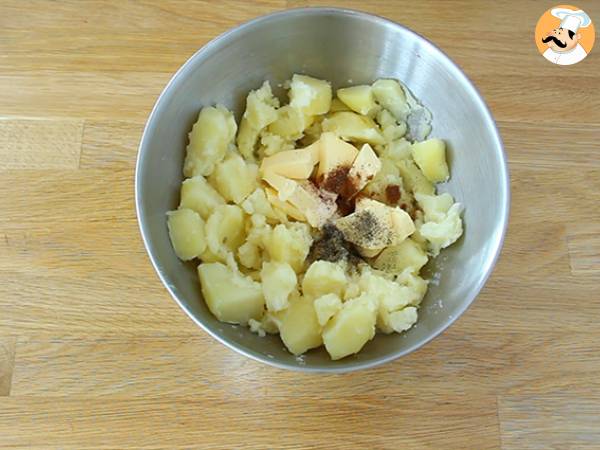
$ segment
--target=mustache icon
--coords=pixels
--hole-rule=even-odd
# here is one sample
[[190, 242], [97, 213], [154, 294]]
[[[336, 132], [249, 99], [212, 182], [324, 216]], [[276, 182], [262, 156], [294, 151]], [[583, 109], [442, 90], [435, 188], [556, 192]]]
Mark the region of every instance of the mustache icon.
[[544, 38], [542, 38], [542, 42], [545, 43], [549, 43], [547, 42], [553, 41], [557, 46], [561, 48], [565, 48], [567, 44], [562, 42], [557, 38], [554, 36], [548, 36]]

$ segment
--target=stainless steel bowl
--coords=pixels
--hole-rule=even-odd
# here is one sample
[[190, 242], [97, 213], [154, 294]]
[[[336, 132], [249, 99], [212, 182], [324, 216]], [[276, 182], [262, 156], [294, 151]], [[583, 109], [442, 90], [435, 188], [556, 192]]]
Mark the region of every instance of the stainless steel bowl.
[[[203, 329], [225, 345], [251, 358], [282, 368], [309, 371], [340, 372], [372, 367], [402, 356], [420, 347], [441, 333], [463, 313], [478, 294], [492, 270], [501, 248], [509, 214], [509, 177], [501, 140], [490, 111], [475, 88], [465, 75], [445, 54], [424, 38], [396, 23], [360, 12], [337, 9], [310, 8], [290, 10], [258, 18], [228, 31], [199, 50], [177, 71], [160, 96], [149, 118], [140, 143], [136, 172], [136, 204], [141, 233], [151, 260], [161, 280], [181, 308]], [[220, 323], [211, 314], [203, 301], [194, 265], [180, 262], [171, 248], [164, 213], [177, 207], [187, 135], [202, 106], [220, 103], [233, 109], [239, 119], [248, 91], [259, 87], [266, 78], [278, 87], [296, 71], [332, 81], [335, 87], [365, 83], [384, 77], [402, 80], [433, 114], [433, 135], [445, 139], [449, 144], [450, 181], [441, 187], [465, 205], [463, 238], [426, 267], [429, 274], [438, 273], [423, 302], [417, 325], [403, 335], [377, 336], [357, 355], [333, 362], [323, 349], [309, 352], [299, 359], [285, 350], [278, 336], [259, 337], [243, 327]]]

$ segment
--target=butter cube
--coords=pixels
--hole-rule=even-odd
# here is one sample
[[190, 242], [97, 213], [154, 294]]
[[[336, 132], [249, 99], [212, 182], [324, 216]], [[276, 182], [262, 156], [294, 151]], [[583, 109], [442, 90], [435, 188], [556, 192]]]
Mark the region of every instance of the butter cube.
[[261, 165], [261, 172], [264, 173], [268, 171], [293, 179], [308, 179], [318, 161], [316, 158], [316, 152], [311, 148], [303, 149], [282, 151], [273, 155], [264, 158]]
[[359, 153], [357, 149], [352, 145], [344, 141], [332, 133], [323, 133], [319, 141], [320, 143], [319, 164], [317, 174], [318, 178], [331, 172], [340, 167], [350, 167]]
[[356, 183], [356, 190], [359, 191], [363, 189], [370, 180], [374, 178], [377, 173], [381, 170], [382, 164], [381, 162], [369, 144], [364, 144], [355, 159], [350, 170], [349, 175]]

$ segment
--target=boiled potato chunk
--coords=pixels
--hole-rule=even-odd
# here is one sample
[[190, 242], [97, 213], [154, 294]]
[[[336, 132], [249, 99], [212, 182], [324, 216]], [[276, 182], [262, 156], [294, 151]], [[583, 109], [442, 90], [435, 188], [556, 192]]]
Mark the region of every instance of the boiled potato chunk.
[[434, 183], [446, 181], [449, 177], [449, 170], [446, 162], [445, 151], [445, 142], [439, 139], [429, 139], [425, 141], [412, 144], [412, 155], [415, 162], [428, 180]]
[[371, 115], [377, 108], [371, 86], [365, 85], [359, 85], [346, 88], [338, 89], [337, 92], [337, 97], [351, 109], [356, 112], [362, 115]]
[[387, 143], [391, 143], [401, 138], [405, 135], [407, 130], [407, 126], [406, 122], [402, 121], [398, 122], [395, 118], [390, 112], [385, 109], [381, 109], [377, 114], [376, 119], [380, 126], [384, 137]]
[[241, 121], [240, 128], [237, 138], [238, 149], [245, 158], [250, 160], [254, 160], [254, 147], [261, 131], [270, 124], [277, 120], [278, 116], [277, 109], [279, 106], [279, 101], [273, 96], [270, 85], [266, 80], [259, 89], [250, 92], [247, 98], [245, 111]]
[[388, 322], [390, 326], [395, 332], [399, 333], [408, 330], [416, 323], [418, 316], [416, 307], [409, 306], [401, 310], [390, 313], [389, 316]]
[[263, 314], [265, 302], [260, 284], [235, 272], [225, 265], [218, 263], [204, 263], [199, 265], [198, 270], [203, 296], [209, 309], [218, 320], [225, 322], [239, 324], [247, 324], [249, 319], [260, 320]]
[[341, 309], [325, 327], [323, 330], [323, 340], [326, 349], [333, 360], [337, 360], [360, 351], [367, 342], [373, 338], [375, 334], [375, 330], [377, 306], [368, 296], [363, 296], [350, 300], [344, 303]]
[[455, 203], [449, 210], [445, 218], [439, 222], [425, 222], [419, 230], [421, 234], [429, 243], [429, 248], [432, 255], [437, 256], [440, 250], [447, 247], [455, 242], [462, 234], [462, 221], [460, 215], [462, 207], [459, 203]]
[[332, 293], [341, 298], [347, 281], [346, 275], [343, 267], [333, 262], [319, 260], [312, 263], [306, 272], [302, 284], [302, 290], [304, 295], [314, 299], [323, 295]]
[[328, 112], [330, 108], [332, 97], [332, 89], [330, 83], [326, 81], [317, 79], [303, 75], [294, 74], [291, 81], [289, 94], [291, 107], [298, 109], [305, 115], [310, 116], [324, 114]]
[[189, 143], [187, 147], [186, 155], [183, 172], [186, 177], [201, 175], [207, 176], [213, 172], [216, 163], [222, 160], [228, 147], [233, 141], [237, 128], [235, 120], [232, 113], [222, 106], [218, 105], [214, 107], [206, 107], [201, 110], [196, 123], [195, 123], [189, 136]]
[[262, 261], [261, 252], [259, 246], [250, 242], [246, 242], [238, 248], [237, 253], [239, 262], [245, 267], [249, 269], [259, 269], [261, 265]]
[[399, 244], [385, 248], [372, 263], [373, 267], [393, 274], [398, 274], [408, 268], [416, 273], [427, 263], [428, 257], [421, 247], [411, 239], [407, 239]]
[[258, 149], [258, 154], [259, 158], [263, 158], [266, 156], [270, 156], [282, 151], [289, 150], [293, 150], [295, 146], [293, 141], [289, 141], [278, 135], [263, 130], [263, 131], [260, 135], [260, 145]]
[[310, 349], [318, 347], [322, 345], [321, 328], [318, 322], [317, 317], [312, 300], [303, 297], [296, 299], [292, 299], [288, 308], [283, 312], [283, 316], [279, 328], [281, 339], [288, 350], [295, 355], [299, 355]]
[[222, 205], [217, 207], [206, 223], [206, 232], [208, 247], [213, 254], [223, 257], [229, 252], [236, 251], [239, 246], [244, 242], [245, 237], [244, 214], [240, 207], [233, 205]]
[[379, 79], [372, 86], [372, 91], [378, 103], [384, 108], [391, 112], [397, 120], [404, 120], [409, 112], [409, 108], [407, 104], [405, 94], [400, 84], [396, 80], [386, 79]]
[[334, 294], [327, 294], [318, 298], [314, 302], [314, 306], [319, 324], [323, 326], [341, 309], [342, 305], [341, 298]]
[[433, 221], [438, 222], [443, 220], [454, 203], [452, 196], [448, 193], [444, 193], [440, 195], [429, 195], [417, 193], [415, 197], [424, 213], [426, 221]]
[[181, 209], [167, 212], [168, 219], [167, 221], [170, 239], [176, 254], [182, 260], [187, 261], [199, 256], [206, 248], [205, 224], [199, 214], [190, 209]]
[[244, 116], [252, 126], [253, 128], [261, 130], [278, 119], [277, 109], [279, 106], [279, 102], [277, 98], [273, 96], [269, 82], [265, 81], [259, 89], [251, 91], [247, 98]]
[[386, 143], [376, 123], [368, 117], [351, 112], [340, 111], [335, 113], [323, 120], [322, 127], [323, 131], [328, 131], [333, 133], [345, 140], [361, 142], [365, 142], [373, 145]]
[[287, 104], [278, 110], [278, 118], [268, 126], [268, 131], [289, 141], [300, 139], [302, 137], [304, 129], [308, 126], [309, 120], [299, 108], [295, 108]]
[[242, 209], [249, 215], [258, 214], [262, 215], [271, 220], [281, 220], [283, 219], [282, 215], [277, 213], [273, 208], [271, 204], [268, 200], [265, 191], [258, 186], [241, 204]]
[[280, 212], [287, 216], [299, 221], [306, 221], [306, 216], [294, 206], [288, 202], [280, 200], [277, 192], [273, 189], [269, 188], [265, 188], [265, 193], [268, 200], [271, 204], [276, 213]]
[[206, 221], [217, 206], [225, 204], [225, 200], [208, 182], [203, 176], [196, 176], [191, 178], [184, 180], [181, 187], [181, 199], [179, 208], [185, 208], [195, 210]]
[[331, 103], [331, 104], [329, 112], [332, 113], [340, 111], [351, 111], [351, 109], [343, 102], [338, 98], [334, 98]]
[[286, 226], [282, 224], [275, 226], [272, 232], [265, 240], [265, 248], [269, 255], [271, 260], [275, 261], [288, 263], [294, 270], [297, 273], [301, 272], [304, 267], [306, 257], [308, 254], [312, 241], [308, 225], [301, 223], [291, 223]]
[[239, 154], [231, 153], [225, 160], [218, 164], [212, 176], [212, 178], [217, 189], [226, 200], [239, 204], [257, 187], [257, 180], [258, 168], [255, 164], [247, 163]]
[[290, 265], [285, 262], [274, 262], [264, 262], [261, 271], [261, 278], [263, 291], [266, 303], [267, 309], [271, 311], [279, 311], [288, 307], [288, 298], [290, 294], [296, 286], [297, 280], [296, 274]]
[[242, 118], [236, 140], [238, 149], [240, 153], [247, 161], [255, 161], [255, 149], [261, 130], [254, 128], [246, 118]]
[[401, 160], [397, 165], [405, 185], [409, 190], [415, 193], [421, 193], [431, 195], [435, 193], [435, 190], [433, 185], [424, 175], [412, 160]]

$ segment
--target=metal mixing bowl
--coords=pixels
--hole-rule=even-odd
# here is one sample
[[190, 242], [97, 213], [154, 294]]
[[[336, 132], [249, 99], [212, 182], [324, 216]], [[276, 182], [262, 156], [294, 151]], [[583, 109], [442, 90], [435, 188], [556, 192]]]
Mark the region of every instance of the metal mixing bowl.
[[[478, 92], [460, 69], [442, 52], [427, 40], [402, 26], [382, 18], [350, 10], [311, 8], [290, 10], [258, 18], [228, 31], [199, 50], [177, 72], [161, 94], [149, 118], [140, 143], [136, 172], [136, 205], [142, 236], [151, 260], [161, 280], [181, 308], [203, 329], [225, 345], [249, 357], [282, 368], [309, 371], [341, 372], [371, 367], [397, 358], [419, 348], [442, 332], [464, 312], [478, 294], [491, 272], [500, 252], [509, 214], [509, 177], [501, 140], [492, 116]], [[296, 72], [330, 80], [335, 88], [355, 84], [370, 83], [379, 78], [395, 78], [404, 82], [433, 115], [433, 136], [446, 139], [452, 179], [440, 189], [451, 193], [464, 207], [465, 235], [426, 267], [426, 275], [436, 275], [422, 304], [418, 324], [403, 335], [377, 335], [358, 355], [332, 362], [323, 349], [310, 351], [299, 359], [287, 352], [278, 336], [259, 337], [243, 327], [221, 323], [212, 316], [203, 301], [194, 264], [179, 261], [172, 249], [168, 236], [165, 213], [177, 207], [187, 135], [202, 106], [220, 103], [234, 110], [238, 119], [243, 111], [245, 95], [268, 79], [279, 95], [283, 94], [281, 84]]]

